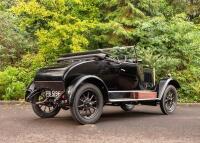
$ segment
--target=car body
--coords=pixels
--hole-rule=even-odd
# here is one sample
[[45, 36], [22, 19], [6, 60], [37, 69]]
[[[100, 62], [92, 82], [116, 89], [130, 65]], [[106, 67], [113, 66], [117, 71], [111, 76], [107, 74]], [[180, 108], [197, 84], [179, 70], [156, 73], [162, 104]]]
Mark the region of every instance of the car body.
[[[134, 106], [138, 104], [155, 106], [160, 104], [163, 113], [168, 114], [173, 112], [176, 107], [177, 97], [177, 93], [176, 89], [180, 88], [179, 84], [175, 79], [168, 77], [163, 78], [156, 82], [154, 70], [151, 68], [144, 68], [141, 62], [137, 58], [132, 60], [126, 60], [122, 61], [113, 59], [106, 53], [101, 50], [96, 50], [92, 51], [64, 55], [58, 59], [56, 64], [46, 68], [41, 68], [36, 74], [34, 80], [27, 89], [25, 100], [32, 103], [33, 109], [38, 116], [43, 117], [52, 117], [56, 115], [61, 108], [66, 110], [70, 109], [75, 120], [82, 124], [95, 123], [101, 115], [103, 106], [106, 105], [121, 106], [122, 110], [128, 111], [132, 110]], [[39, 107], [39, 105], [49, 108], [53, 108], [51, 112], [47, 113]], [[167, 105], [172, 105], [174, 109], [167, 109]], [[122, 48], [135, 48], [131, 46]], [[40, 102], [39, 98], [42, 96], [43, 98]], [[79, 103], [80, 105], [81, 111], [79, 112]], [[49, 114], [55, 110], [56, 112]], [[92, 113], [92, 108], [95, 113]], [[164, 103], [168, 101], [168, 104]], [[96, 108], [99, 111], [95, 111]], [[80, 112], [83, 112], [83, 116]]]

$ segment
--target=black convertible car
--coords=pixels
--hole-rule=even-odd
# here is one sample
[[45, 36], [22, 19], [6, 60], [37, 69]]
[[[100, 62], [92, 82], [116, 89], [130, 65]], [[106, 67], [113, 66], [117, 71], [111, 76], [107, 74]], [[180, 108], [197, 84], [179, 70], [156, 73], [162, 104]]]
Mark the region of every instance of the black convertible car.
[[[82, 124], [88, 124], [95, 123], [100, 117], [102, 113], [104, 105], [120, 106], [125, 111], [130, 111], [138, 104], [155, 106], [160, 104], [161, 111], [165, 114], [170, 114], [176, 109], [177, 99], [177, 89], [181, 87], [178, 82], [170, 77], [163, 78], [156, 82], [155, 79], [155, 71], [151, 68], [144, 68], [142, 65], [142, 61], [137, 59], [136, 55], [134, 59], [117, 60], [110, 57], [111, 56], [102, 50], [95, 50], [86, 52], [67, 54], [59, 58], [56, 64], [51, 67], [43, 68], [38, 71], [33, 81], [27, 89], [25, 97], [25, 100], [32, 103], [33, 110], [40, 118], [48, 118], [53, 117], [62, 109], [66, 110], [70, 109], [72, 115], [75, 120]], [[135, 48], [131, 46], [129, 47], [121, 47], [124, 48]]]

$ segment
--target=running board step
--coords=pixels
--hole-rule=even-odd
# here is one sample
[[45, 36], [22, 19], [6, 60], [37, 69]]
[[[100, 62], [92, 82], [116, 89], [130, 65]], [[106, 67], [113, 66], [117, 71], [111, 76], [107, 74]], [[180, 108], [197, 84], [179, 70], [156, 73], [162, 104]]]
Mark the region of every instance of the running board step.
[[120, 98], [116, 99], [109, 99], [109, 102], [130, 102], [143, 101], [152, 101], [159, 100], [159, 98], [154, 98], [150, 99], [152, 98], [146, 99], [137, 99], [123, 98]]
[[131, 90], [129, 91], [109, 91], [109, 101], [112, 102], [129, 102], [134, 101], [132, 102], [137, 101], [152, 101], [159, 100], [157, 93], [158, 92], [147, 90]]

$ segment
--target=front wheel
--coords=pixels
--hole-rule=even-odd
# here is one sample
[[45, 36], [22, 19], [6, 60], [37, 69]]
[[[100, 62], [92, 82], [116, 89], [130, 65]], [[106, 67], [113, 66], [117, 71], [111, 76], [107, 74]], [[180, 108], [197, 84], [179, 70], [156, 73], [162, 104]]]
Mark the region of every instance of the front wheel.
[[72, 117], [81, 124], [92, 124], [96, 122], [100, 117], [102, 113], [103, 107], [103, 96], [99, 88], [94, 85], [89, 83], [86, 83], [79, 87], [79, 88], [76, 92], [73, 99], [72, 104], [70, 108], [71, 114], [72, 112]]
[[162, 112], [167, 115], [173, 113], [175, 110], [177, 105], [177, 101], [178, 95], [177, 97], [177, 92], [176, 88], [172, 85], [168, 85], [166, 89], [160, 103], [160, 107]]
[[48, 99], [46, 96], [44, 91], [40, 92], [38, 92], [33, 98], [32, 108], [35, 114], [42, 118], [51, 118], [55, 116], [59, 113], [60, 109], [60, 107], [59, 107], [52, 102], [53, 101], [50, 101], [54, 99]]

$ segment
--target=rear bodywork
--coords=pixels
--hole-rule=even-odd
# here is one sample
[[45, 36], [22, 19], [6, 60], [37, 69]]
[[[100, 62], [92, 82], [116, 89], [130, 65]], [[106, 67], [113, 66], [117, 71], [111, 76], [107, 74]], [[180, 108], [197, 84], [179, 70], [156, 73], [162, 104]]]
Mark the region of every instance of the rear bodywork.
[[48, 90], [58, 92], [58, 96], [63, 96], [67, 97], [68, 102], [69, 106], [73, 100], [76, 91], [81, 84], [87, 83], [91, 83], [97, 86], [102, 92], [105, 104], [114, 104], [124, 102], [130, 102], [146, 104], [155, 105], [159, 102], [163, 95], [167, 85], [173, 85], [177, 88], [181, 88], [178, 82], [170, 77], [164, 78], [155, 83], [155, 80], [153, 74], [153, 70], [149, 68], [146, 69], [142, 67], [140, 63], [136, 61], [136, 62], [125, 61], [121, 62], [116, 60], [110, 59], [107, 54], [103, 53], [100, 51], [94, 51], [82, 53], [65, 55], [58, 60], [57, 64], [50, 67], [40, 69], [36, 74], [34, 80], [27, 89], [26, 95], [25, 97], [26, 101], [32, 102], [32, 99], [37, 92], [41, 90]]

